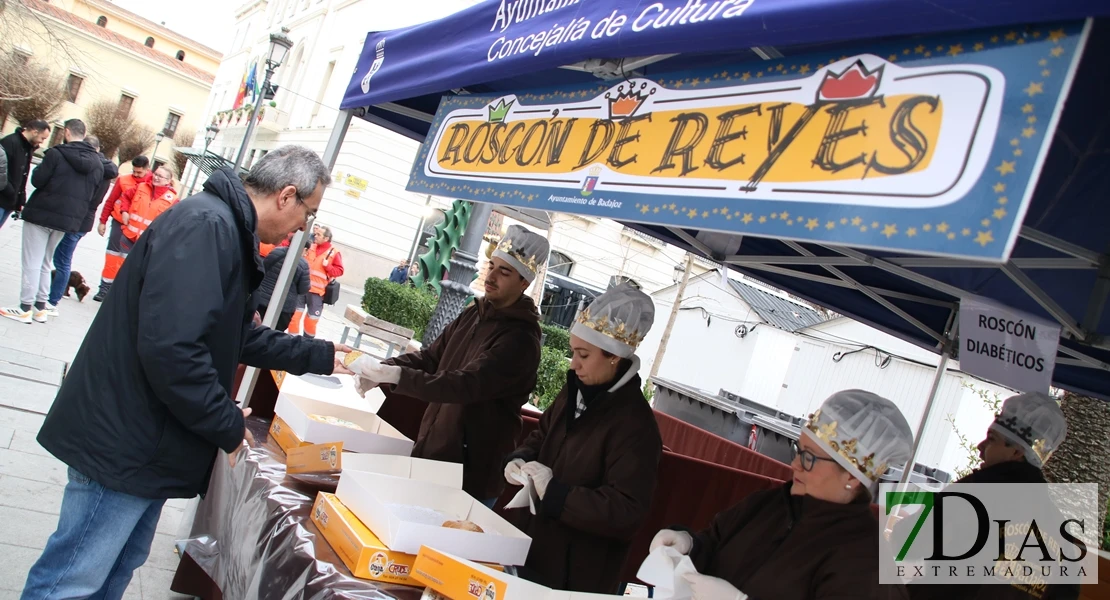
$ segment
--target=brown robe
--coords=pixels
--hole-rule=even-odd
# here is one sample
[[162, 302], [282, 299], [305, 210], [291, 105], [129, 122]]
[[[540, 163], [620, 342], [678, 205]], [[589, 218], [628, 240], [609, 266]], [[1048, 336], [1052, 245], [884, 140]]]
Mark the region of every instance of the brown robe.
[[579, 592], [616, 593], [630, 542], [648, 512], [653, 496], [663, 444], [651, 407], [642, 394], [637, 359], [615, 386], [593, 398], [581, 416], [574, 418], [578, 395], [572, 371], [558, 397], [540, 418], [539, 426], [510, 457], [538, 462], [552, 469], [554, 478], [547, 487], [538, 515], [532, 516], [527, 508], [506, 511], [509, 519], [533, 539], [524, 575], [548, 587]]
[[540, 331], [536, 306], [529, 297], [523, 296], [514, 304], [500, 311], [484, 300], [474, 302], [432, 343], [419, 352], [402, 355], [383, 362], [402, 367], [399, 383], [384, 387], [387, 397], [408, 396], [428, 403], [412, 453], [413, 457], [456, 463], [464, 465], [463, 490], [481, 501], [497, 497], [505, 484], [503, 476], [503, 457], [512, 451], [522, 429], [520, 410], [535, 387], [540, 356]]
[[831, 503], [808, 496], [790, 496], [792, 482], [781, 487], [753, 493], [735, 506], [717, 515], [706, 530], [696, 534], [691, 558], [700, 573], [727, 580], [752, 600], [889, 600], [906, 598], [904, 585], [879, 585], [879, 536], [878, 523], [866, 500], [861, 499], [849, 504]]

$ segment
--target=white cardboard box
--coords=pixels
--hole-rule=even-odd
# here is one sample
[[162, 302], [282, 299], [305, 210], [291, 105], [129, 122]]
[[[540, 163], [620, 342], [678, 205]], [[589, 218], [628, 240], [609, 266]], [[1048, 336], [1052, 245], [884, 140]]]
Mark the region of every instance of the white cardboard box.
[[[414, 443], [374, 413], [287, 393], [285, 389], [291, 378], [287, 377], [275, 407], [275, 412], [293, 431], [301, 441], [313, 444], [336, 442], [343, 442], [343, 448], [352, 452], [408, 456]], [[314, 414], [337, 417], [358, 424], [364, 431], [317, 421], [309, 417]]]
[[463, 466], [459, 464], [403, 456], [345, 453], [342, 459], [343, 473], [356, 472], [373, 473], [395, 477], [438, 484], [455, 489], [461, 490], [463, 481]]
[[[335, 495], [391, 550], [415, 555], [421, 547], [427, 545], [473, 561], [507, 565], [524, 565], [532, 540], [504, 519], [460, 489], [434, 483], [404, 479], [378, 474], [344, 470]], [[442, 527], [442, 522], [448, 520], [469, 520], [482, 528], [484, 533]]]
[[481, 600], [592, 600], [613, 599], [620, 596], [555, 590], [532, 582], [500, 572], [439, 550], [422, 547], [413, 566], [412, 577], [443, 598], [471, 598]]
[[353, 376], [347, 375], [322, 375], [308, 374], [300, 376], [285, 374], [279, 388], [279, 396], [288, 395], [335, 404], [359, 410], [375, 413], [379, 410], [385, 398], [384, 394], [378, 387], [368, 391], [365, 398], [359, 395], [355, 387]]

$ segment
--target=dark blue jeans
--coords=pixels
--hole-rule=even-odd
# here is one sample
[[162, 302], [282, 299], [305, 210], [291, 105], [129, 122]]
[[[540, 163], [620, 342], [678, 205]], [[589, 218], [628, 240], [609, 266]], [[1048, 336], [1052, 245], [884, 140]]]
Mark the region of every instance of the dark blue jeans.
[[66, 290], [71, 270], [73, 255], [78, 243], [85, 233], [67, 233], [56, 248], [53, 258], [54, 270], [48, 302], [56, 307]]

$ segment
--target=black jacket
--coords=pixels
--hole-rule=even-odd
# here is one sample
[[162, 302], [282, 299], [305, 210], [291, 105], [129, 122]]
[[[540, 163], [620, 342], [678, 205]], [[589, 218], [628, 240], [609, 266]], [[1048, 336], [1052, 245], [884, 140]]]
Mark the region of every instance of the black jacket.
[[112, 181], [118, 176], [118, 167], [111, 161], [98, 154], [102, 163], [103, 171], [102, 179], [90, 199], [88, 210], [80, 227], [79, 232], [87, 233], [91, 231], [95, 218], [97, 209], [104, 200]]
[[0, 209], [20, 211], [26, 202], [25, 188], [30, 169], [34, 146], [23, 137], [21, 128], [17, 128], [15, 132], [0, 139], [0, 144], [3, 148], [7, 156], [7, 176], [8, 184], [0, 192]]
[[247, 297], [264, 277], [258, 246], [256, 212], [239, 180], [230, 169], [215, 172], [204, 185], [203, 192], [171, 207], [152, 224], [135, 244], [93, 322], [38, 435], [38, 443], [63, 462], [110, 489], [145, 498], [191, 497], [204, 492], [218, 448], [233, 452], [244, 438], [243, 414], [229, 395], [238, 363], [294, 373], [332, 373], [333, 344], [253, 326]]
[[[272, 297], [275, 286], [288, 250], [288, 247], [274, 247], [264, 260], [265, 276], [253, 296], [256, 300], [255, 307], [268, 306]], [[286, 313], [294, 313], [297, 307], [297, 297], [309, 293], [311, 281], [308, 261], [301, 256], [298, 263], [289, 292], [284, 302], [281, 312]]]
[[42, 163], [36, 168], [31, 180], [35, 188], [22, 213], [22, 218], [27, 222], [47, 228], [65, 232], [78, 232], [87, 213], [90, 200], [102, 180], [103, 168], [100, 156], [90, 144], [82, 140], [55, 146], [46, 151]]

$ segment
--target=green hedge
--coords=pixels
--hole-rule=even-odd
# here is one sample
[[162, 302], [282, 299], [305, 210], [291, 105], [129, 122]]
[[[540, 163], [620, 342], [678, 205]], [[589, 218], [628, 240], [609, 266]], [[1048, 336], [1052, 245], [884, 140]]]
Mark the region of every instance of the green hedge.
[[541, 350], [541, 360], [538, 368], [536, 388], [533, 395], [535, 405], [542, 410], [546, 410], [553, 403], [566, 382], [566, 373], [569, 367], [569, 361], [560, 349], [544, 346]]
[[569, 357], [571, 354], [570, 349], [569, 330], [560, 326], [556, 325], [541, 323], [541, 330], [545, 336], [543, 346], [562, 351], [565, 356]]
[[362, 307], [373, 316], [388, 322], [414, 330], [414, 339], [422, 342], [425, 329], [433, 313], [438, 297], [428, 288], [417, 288], [404, 284], [398, 284], [377, 278], [368, 278], [365, 283]]

